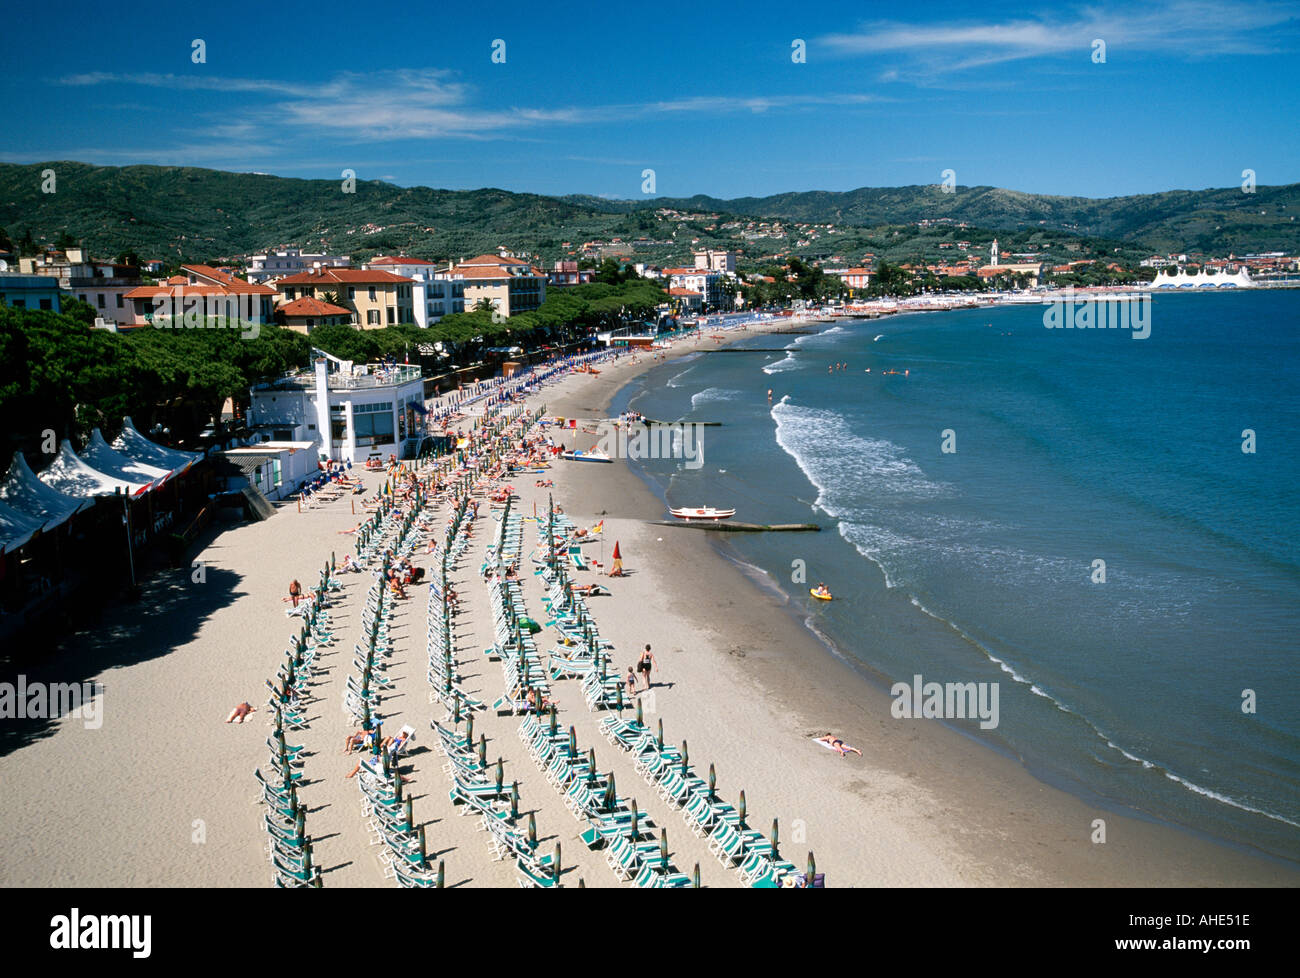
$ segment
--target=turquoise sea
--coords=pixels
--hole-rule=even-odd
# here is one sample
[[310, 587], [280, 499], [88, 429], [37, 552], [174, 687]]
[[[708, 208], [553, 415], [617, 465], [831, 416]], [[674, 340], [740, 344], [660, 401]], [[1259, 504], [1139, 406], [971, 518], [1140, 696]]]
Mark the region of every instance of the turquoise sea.
[[[728, 535], [720, 545], [729, 556], [786, 591], [806, 622], [836, 651], [877, 681], [998, 682], [1001, 718], [995, 730], [956, 720], [954, 726], [1021, 760], [1036, 776], [1111, 809], [1137, 813], [1291, 860], [1300, 860], [1300, 493], [1300, 292], [1156, 296], [1146, 340], [1123, 330], [1045, 330], [1042, 305], [914, 314], [812, 327], [808, 334], [755, 336], [738, 345], [784, 351], [699, 354], [654, 368], [619, 393], [613, 411], [630, 407], [652, 418], [722, 421], [702, 431], [704, 464], [653, 458], [633, 465], [667, 504], [736, 507], [739, 520], [760, 523], [819, 522], [821, 534]], [[836, 600], [816, 603], [807, 589], [825, 580]], [[1254, 432], [1254, 452], [1243, 452], [1246, 430]]]

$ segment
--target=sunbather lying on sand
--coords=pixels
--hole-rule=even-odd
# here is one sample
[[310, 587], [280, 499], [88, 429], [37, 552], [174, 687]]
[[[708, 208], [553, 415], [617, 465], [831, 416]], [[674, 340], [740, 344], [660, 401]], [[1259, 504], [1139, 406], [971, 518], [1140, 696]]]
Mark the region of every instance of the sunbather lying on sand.
[[826, 735], [816, 739], [820, 742], [825, 744], [839, 753], [841, 757], [846, 756], [850, 751], [862, 756], [862, 752], [858, 749], [848, 745], [841, 739], [836, 737], [832, 733], [827, 733]]
[[255, 708], [247, 702], [243, 702], [235, 707], [224, 722], [228, 723], [235, 722], [243, 723], [248, 714], [255, 712]]

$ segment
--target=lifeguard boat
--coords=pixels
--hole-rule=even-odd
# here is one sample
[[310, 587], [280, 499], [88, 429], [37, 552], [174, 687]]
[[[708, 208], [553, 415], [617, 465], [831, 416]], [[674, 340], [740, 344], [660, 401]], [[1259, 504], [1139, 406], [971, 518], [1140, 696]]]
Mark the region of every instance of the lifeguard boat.
[[735, 509], [719, 509], [712, 507], [697, 507], [695, 508], [671, 508], [670, 512], [673, 517], [684, 520], [716, 520], [729, 519], [735, 515]]

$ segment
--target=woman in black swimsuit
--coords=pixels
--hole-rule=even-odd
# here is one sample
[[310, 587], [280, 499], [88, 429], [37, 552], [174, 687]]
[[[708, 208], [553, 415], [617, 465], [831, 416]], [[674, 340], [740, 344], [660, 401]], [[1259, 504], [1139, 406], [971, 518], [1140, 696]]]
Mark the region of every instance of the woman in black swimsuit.
[[645, 685], [644, 689], [647, 690], [651, 687], [650, 678], [651, 670], [657, 664], [651, 650], [651, 646], [647, 644], [643, 653], [638, 659], [637, 668], [643, 675]]

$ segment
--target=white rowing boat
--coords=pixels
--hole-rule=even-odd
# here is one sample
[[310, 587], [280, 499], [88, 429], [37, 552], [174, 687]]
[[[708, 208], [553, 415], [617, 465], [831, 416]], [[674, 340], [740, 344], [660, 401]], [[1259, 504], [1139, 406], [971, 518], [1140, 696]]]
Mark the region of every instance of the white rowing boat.
[[671, 508], [670, 512], [673, 517], [685, 520], [700, 520], [704, 519], [715, 520], [729, 519], [735, 515], [735, 509], [719, 509], [712, 507], [698, 507], [696, 508]]
[[612, 459], [607, 455], [601, 453], [588, 451], [567, 451], [560, 454], [562, 459], [573, 461], [590, 462], [611, 463]]

